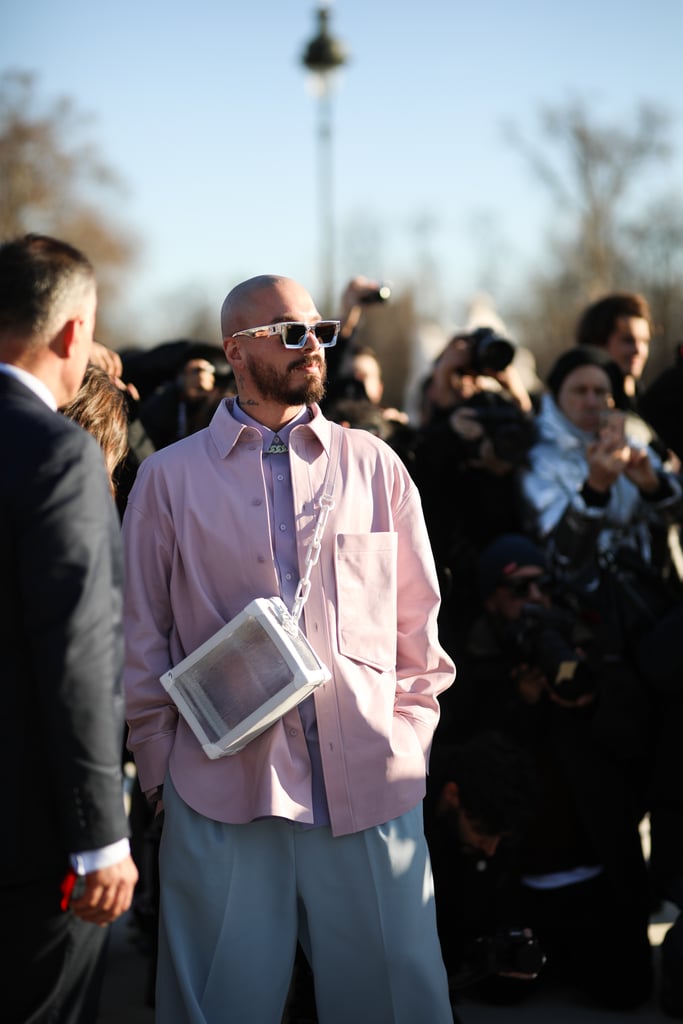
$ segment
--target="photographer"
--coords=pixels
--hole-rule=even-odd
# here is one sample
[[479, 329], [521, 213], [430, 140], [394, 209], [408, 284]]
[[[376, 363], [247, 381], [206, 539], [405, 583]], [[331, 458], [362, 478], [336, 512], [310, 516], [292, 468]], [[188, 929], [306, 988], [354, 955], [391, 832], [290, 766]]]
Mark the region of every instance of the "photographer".
[[656, 452], [631, 431], [637, 425], [614, 408], [609, 358], [601, 349], [576, 347], [562, 354], [551, 369], [537, 422], [540, 437], [530, 452], [530, 465], [522, 480], [530, 528], [546, 547], [554, 571], [581, 594], [582, 601], [610, 620], [620, 642], [632, 650], [634, 641], [682, 597], [680, 583], [666, 540], [668, 526], [680, 522], [683, 515], [683, 496], [680, 480], [663, 466]]
[[[419, 489], [440, 580], [442, 600], [440, 627], [443, 642], [452, 655], [456, 653], [472, 621], [472, 612], [477, 603], [475, 578], [477, 557], [482, 547], [501, 533], [520, 530], [523, 522], [520, 483], [520, 474], [536, 435], [533, 415], [519, 404], [508, 392], [479, 386], [475, 379], [465, 376], [457, 378], [466, 384], [456, 401], [454, 391], [450, 388], [451, 406], [415, 432], [409, 445], [399, 451]], [[496, 345], [505, 340], [489, 332], [479, 334]], [[512, 343], [506, 342], [503, 353], [506, 359], [511, 357]], [[464, 360], [463, 349], [459, 345], [450, 350]], [[499, 387], [492, 378], [487, 378], [493, 387]]]
[[370, 307], [383, 305], [392, 297], [389, 285], [361, 276], [356, 276], [348, 282], [342, 295], [340, 317], [341, 326], [337, 345], [329, 351], [326, 393], [321, 405], [328, 417], [336, 422], [365, 429], [369, 422], [371, 431], [389, 442], [396, 436], [411, 432], [408, 416], [403, 410], [383, 404], [384, 382], [380, 358], [372, 346], [358, 344], [356, 332], [364, 312]]
[[189, 350], [174, 378], [158, 389], [144, 400], [140, 407], [140, 419], [157, 450], [167, 446], [203, 427], [206, 419], [205, 406], [217, 393], [216, 367], [212, 361]]
[[[352, 369], [352, 354], [354, 350], [354, 336], [359, 325], [365, 309], [370, 305], [386, 301], [390, 295], [390, 290], [376, 281], [361, 275], [357, 275], [348, 281], [342, 293], [338, 316], [341, 325], [336, 345], [328, 350], [327, 357], [327, 379], [326, 394], [323, 401], [330, 404], [339, 400], [362, 399], [374, 400], [364, 385], [362, 378], [356, 379]], [[378, 365], [377, 370], [381, 380], [381, 372]]]
[[423, 401], [422, 424], [427, 425], [448, 416], [462, 401], [483, 390], [503, 391], [523, 412], [530, 413], [533, 409], [532, 400], [515, 363], [516, 345], [510, 340], [495, 332], [492, 328], [484, 326], [470, 331], [455, 334], [435, 361], [431, 373], [423, 385]]
[[494, 1002], [513, 1002], [522, 997], [543, 966], [544, 956], [531, 931], [520, 926], [515, 900], [514, 847], [533, 816], [538, 783], [530, 757], [516, 744], [495, 732], [482, 734], [457, 747], [434, 745], [424, 807], [425, 825], [434, 875], [437, 918], [440, 940], [452, 994], [475, 987], [478, 996]]
[[533, 756], [542, 788], [539, 812], [519, 848], [521, 919], [532, 928], [548, 958], [548, 972], [574, 985], [608, 1009], [627, 1010], [648, 1000], [652, 983], [651, 952], [647, 933], [649, 906], [647, 875], [638, 831], [639, 811], [633, 780], [643, 742], [640, 732], [643, 717], [639, 685], [627, 668], [570, 608], [553, 599], [543, 552], [524, 535], [505, 535], [484, 549], [478, 562], [478, 582], [484, 611], [472, 628], [460, 660], [458, 678], [444, 702], [444, 721], [436, 740], [441, 742], [461, 740], [494, 728], [521, 744]]
[[[651, 842], [650, 874], [652, 890], [658, 897], [675, 893], [676, 903], [682, 902], [680, 857], [683, 814], [680, 798], [680, 737], [683, 726], [683, 702], [680, 695], [680, 674], [672, 687], [668, 681], [680, 643], [679, 611], [683, 598], [677, 566], [676, 545], [669, 547], [669, 534], [680, 525], [683, 509], [680, 477], [666, 469], [649, 439], [637, 439], [635, 429], [641, 421], [614, 409], [609, 357], [603, 350], [578, 347], [561, 355], [551, 370], [539, 420], [539, 442], [530, 453], [531, 466], [524, 479], [524, 489], [539, 537], [543, 537], [555, 571], [577, 590], [582, 607], [593, 610], [608, 631], [613, 649], [637, 667], [648, 702], [642, 719], [648, 723], [648, 748], [636, 783], [642, 811], [649, 810]], [[627, 340], [635, 332], [625, 331], [624, 352], [634, 354], [637, 349]], [[675, 976], [683, 959], [682, 942], [673, 970], [663, 972]], [[683, 1006], [681, 985], [670, 999]]]

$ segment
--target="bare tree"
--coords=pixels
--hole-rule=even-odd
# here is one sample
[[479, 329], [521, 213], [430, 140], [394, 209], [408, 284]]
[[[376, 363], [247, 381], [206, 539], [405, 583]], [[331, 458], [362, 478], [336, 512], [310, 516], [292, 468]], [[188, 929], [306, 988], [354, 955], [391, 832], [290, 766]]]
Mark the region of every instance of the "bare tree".
[[89, 120], [66, 98], [57, 99], [43, 111], [36, 93], [36, 80], [30, 72], [8, 71], [0, 76], [0, 237], [9, 238], [31, 231], [45, 232], [62, 238], [83, 249], [96, 267], [100, 296], [99, 337], [109, 344], [106, 310], [118, 289], [122, 272], [132, 264], [135, 245], [132, 236], [122, 229], [118, 216], [115, 224], [102, 213], [103, 197], [110, 201], [111, 194], [122, 189], [121, 183], [113, 172], [100, 158], [94, 146], [82, 139]]
[[670, 365], [674, 355], [674, 348], [683, 341], [683, 201], [680, 195], [670, 193], [654, 200], [637, 220], [627, 225], [624, 232], [633, 268], [637, 273], [641, 291], [646, 294], [651, 305], [655, 322], [655, 340], [661, 339], [663, 344], [653, 346], [648, 367], [648, 378]]
[[[584, 102], [576, 100], [563, 107], [543, 109], [540, 114], [541, 141], [531, 141], [514, 127], [508, 129], [508, 138], [524, 156], [535, 175], [546, 186], [562, 216], [556, 220], [543, 261], [543, 270], [532, 277], [515, 315], [529, 345], [543, 364], [548, 362], [557, 352], [573, 342], [574, 321], [585, 304], [614, 289], [629, 289], [647, 292], [654, 305], [659, 278], [653, 263], [653, 276], [646, 276], [642, 261], [632, 247], [636, 237], [642, 245], [647, 237], [653, 250], [652, 232], [656, 230], [651, 211], [634, 217], [630, 204], [635, 187], [645, 171], [671, 155], [668, 132], [672, 118], [663, 108], [643, 102], [631, 117], [618, 123], [601, 123]], [[679, 245], [681, 240], [669, 239], [669, 247]]]
[[[617, 286], [624, 271], [620, 245], [620, 232], [625, 210], [625, 201], [639, 174], [650, 165], [671, 155], [667, 135], [671, 116], [661, 108], [650, 104], [641, 104], [626, 126], [600, 123], [583, 102], [576, 100], [564, 107], [543, 109], [540, 114], [542, 142], [537, 145], [526, 140], [513, 128], [508, 135], [526, 157], [532, 169], [549, 190], [561, 209], [568, 215], [582, 287], [589, 298]], [[560, 167], [553, 161], [559, 155]]]

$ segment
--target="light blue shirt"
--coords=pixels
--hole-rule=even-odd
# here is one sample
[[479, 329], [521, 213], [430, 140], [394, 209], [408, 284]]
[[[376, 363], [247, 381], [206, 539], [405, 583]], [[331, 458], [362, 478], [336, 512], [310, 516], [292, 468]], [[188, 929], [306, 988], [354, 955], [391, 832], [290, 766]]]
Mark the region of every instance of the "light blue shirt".
[[[292, 428], [310, 418], [309, 409], [304, 406], [299, 414], [276, 433], [252, 418], [241, 408], [236, 400], [229, 400], [232, 417], [238, 421], [258, 430], [263, 438], [263, 466], [269, 505], [269, 519], [275, 565], [280, 585], [280, 596], [288, 608], [292, 609], [300, 577], [298, 566], [289, 452], [267, 453], [277, 436], [286, 447]], [[314, 826], [328, 825], [330, 820], [325, 789], [314, 700], [311, 695], [298, 705], [311, 765]], [[302, 619], [299, 626], [304, 629]], [[298, 825], [303, 828], [312, 826]]]

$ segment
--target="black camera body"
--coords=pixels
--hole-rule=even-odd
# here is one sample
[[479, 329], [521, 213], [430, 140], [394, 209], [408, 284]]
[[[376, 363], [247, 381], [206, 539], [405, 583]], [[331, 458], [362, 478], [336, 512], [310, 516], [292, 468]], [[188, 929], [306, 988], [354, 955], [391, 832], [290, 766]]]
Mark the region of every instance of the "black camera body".
[[361, 304], [373, 304], [387, 302], [391, 296], [391, 287], [386, 284], [382, 284], [376, 288], [369, 289], [361, 295], [359, 300]]
[[468, 371], [477, 374], [495, 373], [504, 370], [513, 360], [516, 349], [515, 343], [497, 333], [491, 327], [480, 327], [471, 332], [466, 339], [469, 347], [469, 362]]
[[487, 973], [491, 974], [510, 973], [536, 976], [544, 966], [546, 959], [538, 940], [528, 929], [500, 929], [494, 935], [479, 937], [476, 941], [487, 965]]
[[451, 986], [456, 990], [465, 988], [498, 974], [514, 974], [531, 980], [539, 974], [546, 962], [546, 957], [537, 938], [533, 934], [530, 929], [500, 928], [495, 933], [479, 936], [468, 944], [461, 963], [454, 975], [449, 978]]
[[532, 603], [528, 603], [523, 606], [521, 617], [514, 623], [514, 637], [518, 654], [522, 660], [541, 669], [557, 696], [565, 700], [574, 701], [580, 697], [594, 692], [595, 686], [592, 672], [583, 656], [577, 650], [573, 640], [575, 620], [571, 613], [559, 608], [549, 608]]
[[[529, 450], [536, 441], [537, 431], [533, 417], [522, 411], [516, 403], [493, 391], [483, 391], [472, 396], [461, 403], [460, 407], [473, 410], [485, 436], [490, 439], [495, 456], [502, 461], [518, 466], [525, 464]], [[471, 443], [473, 458], [478, 455], [480, 439]]]

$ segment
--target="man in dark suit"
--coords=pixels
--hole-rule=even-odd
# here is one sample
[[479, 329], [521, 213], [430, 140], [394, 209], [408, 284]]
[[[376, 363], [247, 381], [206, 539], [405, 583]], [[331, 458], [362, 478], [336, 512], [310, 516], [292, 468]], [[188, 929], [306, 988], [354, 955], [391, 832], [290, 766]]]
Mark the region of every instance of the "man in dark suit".
[[[3, 780], [2, 837], [0, 841], [0, 914], [4, 934], [0, 996], [3, 1021], [19, 1024], [94, 1024], [106, 926], [129, 907], [138, 873], [130, 855], [122, 793], [121, 764], [123, 713], [120, 680], [122, 656], [119, 530], [100, 448], [91, 436], [56, 410], [75, 396], [87, 365], [95, 324], [96, 296], [93, 268], [80, 252], [53, 238], [31, 235], [0, 246], [0, 524], [0, 773]], [[68, 888], [78, 878], [69, 904]]]

